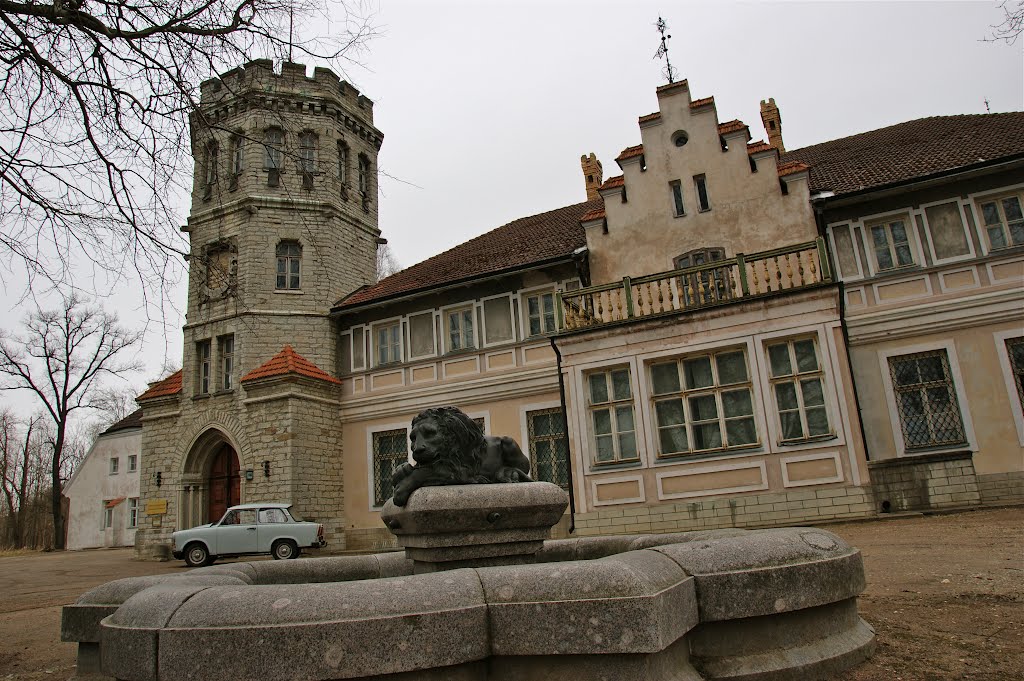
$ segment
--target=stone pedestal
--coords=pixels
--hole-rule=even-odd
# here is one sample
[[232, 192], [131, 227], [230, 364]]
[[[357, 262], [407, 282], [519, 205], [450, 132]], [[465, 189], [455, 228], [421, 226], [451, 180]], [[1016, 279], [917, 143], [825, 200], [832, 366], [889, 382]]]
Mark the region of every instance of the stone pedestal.
[[569, 502], [568, 493], [550, 482], [464, 485], [420, 488], [413, 493], [405, 507], [396, 507], [390, 499], [382, 509], [381, 518], [414, 563], [414, 573], [425, 573], [460, 568], [533, 563], [551, 529], [561, 518]]

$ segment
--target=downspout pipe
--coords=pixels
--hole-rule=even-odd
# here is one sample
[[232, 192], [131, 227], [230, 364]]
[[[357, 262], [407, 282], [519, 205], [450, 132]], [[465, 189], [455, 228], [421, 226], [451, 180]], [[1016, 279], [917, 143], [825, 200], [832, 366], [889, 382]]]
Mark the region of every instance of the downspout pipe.
[[551, 346], [556, 356], [556, 363], [558, 375], [563, 430], [566, 440], [566, 460], [569, 501], [570, 518], [569, 533], [572, 534], [575, 530], [575, 501], [572, 460], [569, 443], [569, 433], [567, 415], [567, 407], [564, 378], [562, 370], [562, 356], [553, 337], [549, 337]]

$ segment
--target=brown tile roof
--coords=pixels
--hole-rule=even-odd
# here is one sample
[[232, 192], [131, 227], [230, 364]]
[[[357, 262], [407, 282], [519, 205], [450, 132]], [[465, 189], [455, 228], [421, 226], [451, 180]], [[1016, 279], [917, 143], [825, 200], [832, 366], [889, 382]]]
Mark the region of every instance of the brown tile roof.
[[718, 124], [718, 131], [720, 135], [745, 129], [748, 126], [738, 119], [734, 119], [734, 120]]
[[580, 222], [585, 222], [602, 218], [606, 217], [606, 214], [604, 207], [596, 209], [587, 212], [580, 218]]
[[342, 310], [366, 303], [380, 301], [433, 288], [442, 285], [471, 280], [487, 275], [513, 270], [531, 265], [569, 256], [577, 249], [586, 245], [585, 232], [578, 222], [585, 213], [603, 206], [603, 200], [595, 200], [567, 206], [536, 215], [519, 219], [477, 237], [384, 279], [371, 286], [358, 290], [337, 304], [336, 309]]
[[705, 98], [691, 101], [690, 106], [691, 109], [696, 109], [705, 106], [710, 105], [714, 103], [714, 96], [710, 96]]
[[624, 175], [619, 175], [608, 178], [599, 188], [599, 190], [616, 188], [624, 186]]
[[643, 144], [639, 145], [628, 147], [623, 150], [615, 160], [620, 161], [642, 155], [643, 153]]
[[153, 384], [149, 388], [136, 398], [137, 401], [159, 397], [170, 396], [181, 392], [182, 388], [182, 371], [180, 369], [165, 378]]
[[673, 83], [663, 85], [656, 88], [656, 92], [660, 94], [660, 93], [671, 90], [677, 88], [684, 88], [688, 87], [688, 82], [685, 78], [684, 80]]
[[656, 112], [639, 117], [638, 122], [641, 124], [651, 121], [658, 120], [661, 118], [660, 112]]
[[142, 427], [142, 415], [144, 411], [140, 408], [110, 426], [100, 434], [108, 434], [124, 430]]
[[782, 162], [800, 161], [811, 165], [810, 186], [812, 191], [831, 191], [838, 195], [897, 183], [994, 160], [1024, 155], [1024, 112], [947, 116], [923, 118], [787, 152], [781, 158]]
[[126, 497], [120, 497], [114, 499], [108, 500], [105, 504], [105, 509], [110, 509], [115, 507], [121, 503], [125, 501]]
[[342, 382], [321, 369], [311, 362], [294, 351], [290, 345], [285, 345], [283, 349], [268, 361], [245, 375], [240, 381], [244, 382], [259, 379], [294, 374], [338, 384]]
[[778, 165], [777, 170], [779, 176], [781, 177], [790, 175], [807, 170], [811, 167], [804, 163], [796, 161], [792, 161]]
[[747, 148], [748, 154], [753, 154], [773, 150], [774, 148], [773, 146], [764, 142], [759, 140], [759, 141], [748, 143]]

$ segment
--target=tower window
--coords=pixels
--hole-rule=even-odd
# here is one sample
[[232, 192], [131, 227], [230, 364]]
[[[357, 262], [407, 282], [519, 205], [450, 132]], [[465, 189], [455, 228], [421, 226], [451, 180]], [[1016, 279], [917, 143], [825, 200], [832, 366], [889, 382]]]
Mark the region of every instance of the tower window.
[[233, 387], [234, 363], [234, 334], [219, 337], [218, 342], [218, 350], [220, 365], [220, 372], [218, 389], [222, 390], [231, 390]]
[[264, 134], [264, 169], [271, 170], [280, 170], [282, 166], [283, 154], [283, 131], [279, 128], [268, 128]]
[[276, 288], [280, 290], [300, 290], [300, 277], [302, 249], [300, 243], [293, 241], [283, 241], [278, 244], [276, 251]]
[[211, 343], [209, 339], [196, 343], [197, 373], [197, 394], [206, 394], [210, 392], [211, 370]]
[[339, 182], [343, 185], [347, 185], [349, 178], [350, 150], [346, 142], [340, 140], [337, 145], [338, 147], [338, 166], [337, 170]]
[[371, 169], [370, 159], [363, 154], [359, 154], [359, 167], [358, 186], [362, 199], [363, 210], [368, 212], [370, 203], [371, 179], [370, 177]]
[[675, 217], [685, 216], [685, 210], [680, 180], [669, 182], [673, 201], [673, 213]]
[[313, 173], [317, 170], [316, 165], [317, 137], [315, 133], [306, 131], [299, 135], [299, 145], [298, 168], [300, 172], [309, 173]]
[[237, 134], [232, 136], [230, 149], [231, 153], [231, 167], [232, 175], [237, 176], [241, 174], [244, 166], [244, 153], [243, 140], [241, 136]]
[[700, 212], [709, 211], [710, 207], [707, 188], [706, 176], [702, 174], [693, 177]]
[[205, 146], [204, 179], [204, 198], [209, 198], [212, 193], [212, 189], [217, 181], [218, 149], [217, 143], [211, 141]]

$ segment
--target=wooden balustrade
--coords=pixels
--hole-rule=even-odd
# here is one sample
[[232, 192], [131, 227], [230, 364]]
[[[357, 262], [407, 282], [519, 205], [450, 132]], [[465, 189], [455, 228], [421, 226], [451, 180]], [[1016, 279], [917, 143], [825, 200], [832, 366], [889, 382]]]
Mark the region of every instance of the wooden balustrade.
[[716, 261], [697, 266], [635, 278], [626, 278], [618, 282], [558, 293], [559, 331], [569, 331], [617, 322], [691, 310], [789, 291], [832, 281], [831, 274], [823, 239], [819, 238], [815, 241], [753, 254], [739, 254], [734, 258]]

